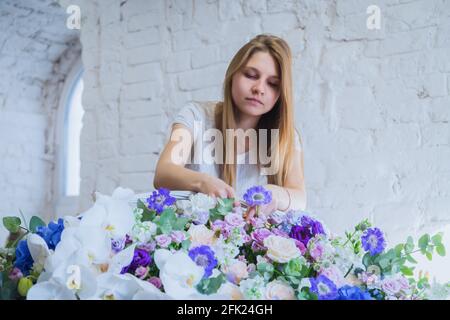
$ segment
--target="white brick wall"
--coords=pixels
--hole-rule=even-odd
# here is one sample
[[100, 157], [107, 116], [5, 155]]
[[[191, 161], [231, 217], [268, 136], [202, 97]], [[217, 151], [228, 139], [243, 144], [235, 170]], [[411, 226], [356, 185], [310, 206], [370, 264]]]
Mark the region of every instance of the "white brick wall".
[[[294, 56], [296, 123], [303, 134], [305, 153], [305, 170], [309, 210], [319, 216], [338, 233], [349, 227], [357, 220], [367, 217], [386, 231], [389, 241], [402, 241], [406, 234], [436, 230], [450, 223], [448, 185], [450, 141], [449, 53], [449, 1], [378, 1], [381, 11], [381, 30], [366, 29], [366, 8], [374, 1], [271, 1], [200, 1], [160, 0], [148, 2], [108, 0], [109, 10], [88, 16], [86, 26], [82, 31], [82, 41], [89, 42], [92, 54], [97, 56], [106, 49], [101, 42], [90, 38], [108, 31], [102, 26], [105, 19], [117, 31], [109, 46], [120, 53], [120, 65], [107, 75], [108, 80], [115, 83], [120, 95], [108, 108], [104, 96], [94, 93], [102, 90], [104, 83], [98, 80], [111, 61], [88, 56], [86, 68], [92, 70], [87, 81], [96, 84], [86, 89], [88, 117], [96, 120], [86, 127], [83, 143], [88, 143], [97, 155], [83, 155], [88, 170], [96, 173], [83, 184], [84, 196], [81, 206], [85, 208], [90, 205], [90, 186], [104, 192], [111, 192], [115, 182], [141, 192], [150, 190], [158, 154], [161, 150], [169, 118], [189, 99], [221, 99], [221, 86], [226, 68], [232, 56], [245, 42], [258, 33], [267, 32], [284, 37], [291, 46]], [[93, 138], [89, 130], [101, 132], [103, 127], [114, 138], [104, 142], [101, 137]], [[98, 165], [108, 157], [115, 164], [100, 170]], [[117, 10], [122, 18], [115, 21], [108, 17], [108, 12]], [[119, 113], [119, 120], [112, 121], [104, 112]], [[102, 8], [102, 1], [95, 1]]]
[[[0, 212], [0, 218], [9, 215], [19, 215], [19, 208], [28, 220], [33, 215], [40, 215], [47, 220], [52, 216], [53, 181], [55, 160], [54, 132], [59, 95], [63, 82], [77, 50], [73, 44], [76, 33], [65, 28], [66, 13], [60, 8], [53, 6], [50, 0], [36, 1], [5, 1], [0, 2], [0, 129]], [[0, 243], [5, 236], [5, 229], [0, 226]]]
[[[303, 134], [308, 210], [321, 218], [336, 232], [341, 232], [360, 219], [368, 217], [386, 232], [389, 240], [395, 242], [403, 240], [406, 235], [439, 230], [450, 224], [450, 137], [450, 2], [446, 0], [401, 1], [341, 0], [261, 0], [255, 1], [231, 0], [89, 0], [75, 1], [85, 14], [81, 34], [85, 72], [84, 107], [86, 111], [82, 136], [82, 178], [80, 211], [90, 206], [92, 190], [110, 193], [118, 184], [142, 192], [151, 190], [154, 170], [170, 117], [190, 99], [221, 99], [221, 86], [226, 68], [237, 49], [258, 33], [269, 32], [285, 38], [293, 50], [296, 124]], [[1, 174], [0, 184], [7, 192], [6, 199], [23, 199], [36, 185], [29, 187], [13, 174], [10, 169], [23, 170], [22, 177], [36, 166], [49, 166], [51, 162], [37, 158], [32, 165], [18, 164], [6, 158], [22, 158], [32, 152], [30, 147], [4, 142], [0, 148]], [[37, 43], [29, 47], [26, 37], [11, 32], [10, 37], [0, 36], [0, 47], [8, 53], [0, 58], [2, 70], [16, 63], [15, 57], [27, 48], [34, 53], [30, 57], [37, 59], [55, 54]], [[366, 29], [366, 7], [375, 3], [381, 8], [381, 30]], [[24, 90], [4, 81], [0, 93], [0, 113], [12, 107], [10, 96]], [[34, 146], [42, 143], [42, 124], [37, 120], [28, 126], [36, 129]], [[23, 129], [6, 127], [0, 129], [15, 137], [28, 141]], [[39, 96], [40, 81], [34, 85], [27, 83], [28, 98]], [[15, 107], [35, 111], [41, 107], [18, 101]], [[52, 63], [43, 63], [40, 68], [51, 71]], [[7, 188], [13, 178], [18, 180], [13, 188]], [[32, 154], [43, 153], [37, 145]], [[16, 208], [11, 200], [6, 208]], [[63, 7], [71, 1], [61, 0]]]

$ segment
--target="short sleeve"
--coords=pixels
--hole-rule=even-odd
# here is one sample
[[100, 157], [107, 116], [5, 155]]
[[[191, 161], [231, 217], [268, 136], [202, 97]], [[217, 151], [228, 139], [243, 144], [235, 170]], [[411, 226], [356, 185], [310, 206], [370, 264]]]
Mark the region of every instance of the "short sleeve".
[[294, 146], [295, 146], [294, 149], [298, 151], [302, 151], [302, 145], [300, 136], [297, 130], [293, 130], [295, 131], [295, 136], [294, 141], [295, 139]]
[[195, 121], [199, 121], [201, 120], [201, 116], [198, 107], [193, 103], [188, 103], [179, 110], [173, 119], [171, 126], [176, 123], [179, 123], [184, 125], [190, 129], [193, 133], [194, 127], [194, 123]]

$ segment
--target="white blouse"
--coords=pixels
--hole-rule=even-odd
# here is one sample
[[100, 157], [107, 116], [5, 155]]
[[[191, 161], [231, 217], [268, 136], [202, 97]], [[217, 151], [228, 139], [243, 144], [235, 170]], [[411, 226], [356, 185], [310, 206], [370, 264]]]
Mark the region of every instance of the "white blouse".
[[[215, 128], [215, 122], [214, 118], [217, 101], [191, 101], [181, 108], [170, 123], [170, 128], [176, 123], [182, 124], [189, 128], [194, 137], [194, 141], [191, 152], [192, 163], [185, 164], [186, 168], [199, 172], [205, 173], [215, 177], [220, 177], [219, 168], [219, 164], [209, 164], [202, 161], [195, 161], [193, 154], [194, 150], [203, 150], [210, 142], [206, 141], [202, 141], [203, 136], [194, 136], [194, 122], [202, 123], [203, 129], [203, 133], [206, 129]], [[257, 164], [250, 164], [249, 158], [250, 151], [237, 155], [236, 176], [236, 195], [240, 200], [248, 188], [257, 185], [264, 185], [268, 183], [267, 176], [262, 174]], [[295, 149], [301, 151], [302, 149], [298, 134], [296, 131]], [[170, 138], [170, 130], [165, 140], [168, 141]]]

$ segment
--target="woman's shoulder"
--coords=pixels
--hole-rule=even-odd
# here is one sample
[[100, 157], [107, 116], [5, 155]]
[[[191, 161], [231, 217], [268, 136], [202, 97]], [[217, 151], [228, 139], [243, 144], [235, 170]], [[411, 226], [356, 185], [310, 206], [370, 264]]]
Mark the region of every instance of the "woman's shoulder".
[[200, 119], [213, 120], [217, 106], [219, 105], [220, 101], [203, 101], [193, 100], [189, 102], [188, 101], [188, 106], [193, 109], [193, 112], [197, 113], [198, 118]]

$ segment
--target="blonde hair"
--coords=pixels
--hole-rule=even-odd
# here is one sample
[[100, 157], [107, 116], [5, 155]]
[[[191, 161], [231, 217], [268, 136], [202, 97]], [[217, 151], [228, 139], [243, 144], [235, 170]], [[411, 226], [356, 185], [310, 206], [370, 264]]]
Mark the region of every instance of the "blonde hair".
[[[225, 76], [223, 87], [223, 93], [224, 101], [219, 103], [216, 109], [215, 120], [216, 128], [222, 131], [224, 137], [223, 150], [223, 154], [226, 155], [227, 137], [225, 133], [227, 129], [236, 128], [236, 119], [238, 110], [232, 99], [232, 77], [244, 67], [255, 52], [265, 52], [270, 54], [276, 62], [280, 75], [280, 96], [271, 111], [261, 116], [257, 129], [268, 129], [269, 137], [267, 154], [269, 155], [278, 169], [276, 173], [272, 175], [268, 175], [268, 183], [283, 186], [286, 182], [288, 171], [291, 165], [294, 151], [294, 119], [291, 64], [292, 66], [292, 55], [288, 44], [282, 39], [276, 36], [267, 34], [262, 34], [256, 36], [247, 43], [235, 54], [228, 67]], [[227, 161], [220, 165], [220, 170], [221, 178], [230, 186], [235, 187], [236, 177], [236, 145], [235, 145], [234, 160], [231, 164]], [[278, 151], [275, 155], [271, 155], [270, 129], [279, 129], [279, 140]]]

